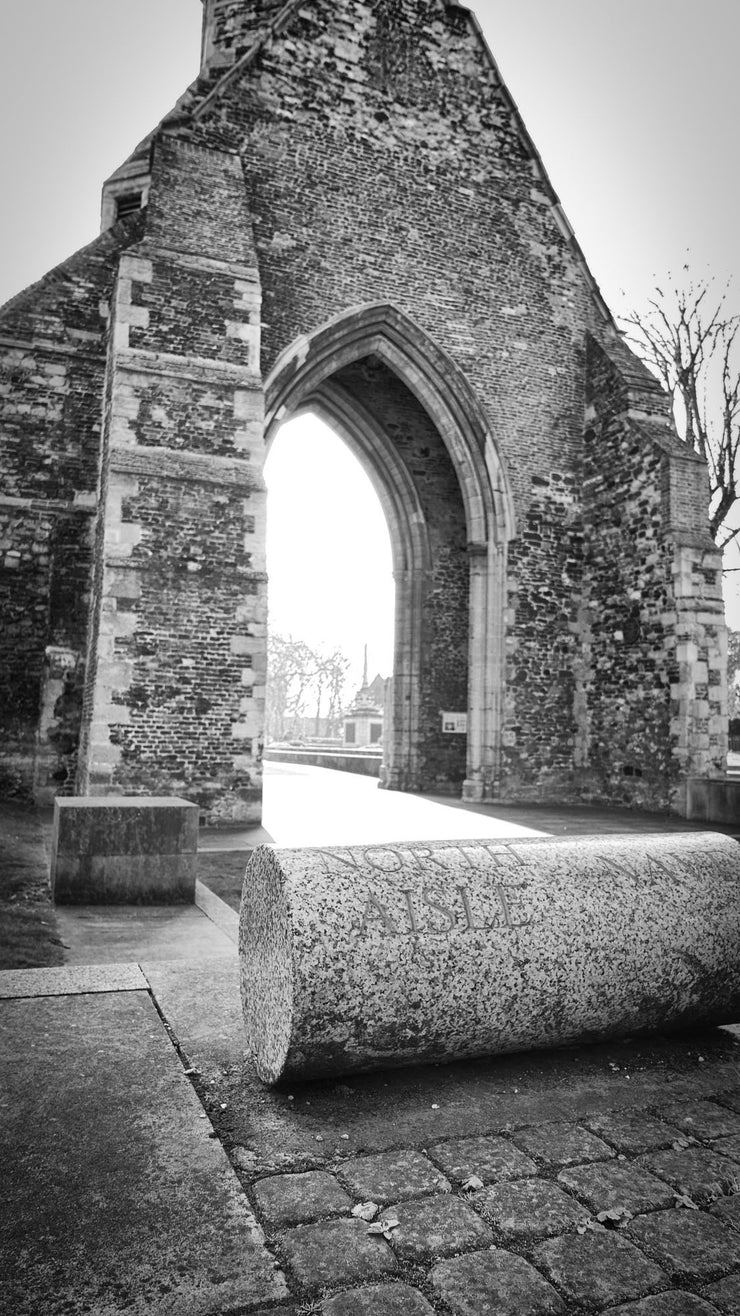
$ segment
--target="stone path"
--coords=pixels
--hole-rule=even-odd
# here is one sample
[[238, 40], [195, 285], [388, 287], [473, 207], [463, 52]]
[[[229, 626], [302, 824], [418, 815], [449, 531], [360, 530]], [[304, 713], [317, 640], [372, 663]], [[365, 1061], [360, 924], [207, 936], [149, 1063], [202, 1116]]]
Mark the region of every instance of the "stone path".
[[[612, 832], [699, 831], [708, 829], [705, 823], [692, 823], [677, 817], [592, 806], [472, 804], [451, 798], [381, 791], [375, 779], [311, 766], [266, 762], [262, 829], [232, 827], [202, 832], [199, 844], [203, 850], [228, 850], [270, 841], [281, 846], [334, 845], [404, 841], [515, 836], [604, 834]], [[731, 833], [733, 828], [718, 826], [710, 829]]]
[[13, 1314], [242, 1313], [269, 1316], [383, 1316], [581, 1313], [627, 1316], [730, 1316], [740, 1310], [740, 1050], [734, 1028], [443, 1066], [399, 1070], [271, 1092], [261, 1087], [244, 1052], [236, 959], [222, 955], [215, 960], [29, 971], [1, 975], [0, 1043], [5, 1063], [7, 1112], [0, 1231], [6, 1306]]
[[[193, 941], [184, 930], [170, 958], [162, 929], [137, 932], [137, 918], [125, 919], [107, 959], [126, 951], [123, 961], [87, 965], [106, 936], [92, 920], [69, 968], [0, 973], [0, 1046], [5, 1120], [0, 1153], [5, 1179], [0, 1201], [0, 1308], [18, 1316], [113, 1316], [123, 1312], [159, 1316], [430, 1316], [736, 1316], [740, 1306], [740, 1029], [730, 1028], [444, 1066], [407, 1069], [269, 1091], [259, 1083], [244, 1049], [233, 912], [202, 888]], [[557, 830], [542, 813], [521, 818], [517, 826]], [[589, 828], [555, 810], [561, 831]]]
[[289, 1286], [295, 1313], [487, 1313], [612, 1313], [653, 1316], [671, 1313], [736, 1313], [740, 1308], [740, 1114], [740, 1050], [732, 1028], [676, 1039], [661, 1038], [365, 1076], [271, 1092], [262, 1088], [237, 1046], [240, 1021], [236, 973], [223, 962], [212, 979], [212, 1010], [202, 1011], [202, 984], [187, 985], [182, 967], [172, 965], [149, 973], [151, 986], [196, 1076], [195, 1084]]

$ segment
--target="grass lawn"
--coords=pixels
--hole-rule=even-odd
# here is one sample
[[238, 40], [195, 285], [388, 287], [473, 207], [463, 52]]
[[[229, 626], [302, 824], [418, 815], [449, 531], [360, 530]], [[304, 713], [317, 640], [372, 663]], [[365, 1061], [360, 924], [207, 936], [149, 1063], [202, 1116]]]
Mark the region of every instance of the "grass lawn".
[[23, 968], [57, 966], [63, 963], [63, 948], [58, 939], [53, 905], [49, 888], [47, 862], [41, 830], [35, 809], [18, 804], [4, 803], [0, 808], [0, 970]]
[[244, 874], [251, 850], [234, 850], [215, 852], [200, 852], [198, 858], [198, 876], [201, 882], [211, 890], [233, 909], [239, 911]]

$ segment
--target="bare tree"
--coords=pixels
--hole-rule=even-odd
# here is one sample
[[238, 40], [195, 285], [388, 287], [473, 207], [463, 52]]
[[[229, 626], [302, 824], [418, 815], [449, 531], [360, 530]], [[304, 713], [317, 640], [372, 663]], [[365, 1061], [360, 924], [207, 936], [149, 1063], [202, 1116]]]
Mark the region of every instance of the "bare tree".
[[628, 341], [672, 396], [678, 433], [707, 461], [710, 486], [710, 530], [721, 551], [740, 542], [740, 315], [727, 314], [726, 292], [717, 299], [709, 282], [693, 283], [685, 266], [686, 284], [656, 288], [646, 313], [634, 312], [623, 320], [628, 329]]
[[296, 728], [297, 719], [304, 713], [307, 692], [313, 677], [315, 665], [315, 656], [307, 644], [290, 636], [286, 637], [271, 632], [268, 641], [268, 676], [265, 719], [267, 736], [272, 739], [281, 739]]
[[322, 672], [328, 696], [327, 719], [327, 728], [330, 734], [337, 734], [341, 732], [342, 726], [342, 711], [348, 670], [350, 665], [349, 660], [338, 648], [331, 653], [322, 657]]
[[318, 735], [321, 715], [321, 704], [324, 693], [328, 692], [328, 717], [335, 731], [340, 727], [342, 700], [349, 660], [338, 650], [328, 653], [313, 650], [305, 641], [270, 632], [268, 643], [268, 675], [265, 720], [268, 739], [281, 739], [286, 735], [295, 735], [300, 729], [300, 720], [305, 715], [309, 698], [315, 700], [315, 728]]

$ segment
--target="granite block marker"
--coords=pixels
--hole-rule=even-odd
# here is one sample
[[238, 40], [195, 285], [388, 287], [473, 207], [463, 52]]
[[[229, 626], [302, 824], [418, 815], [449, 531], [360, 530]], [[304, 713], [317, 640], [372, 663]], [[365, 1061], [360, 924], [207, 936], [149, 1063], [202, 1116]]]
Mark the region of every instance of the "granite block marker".
[[252, 855], [245, 874], [240, 920], [241, 983], [246, 1032], [264, 1083], [555, 1046], [687, 1025], [731, 1023], [740, 1018], [740, 848], [734, 840], [712, 833], [498, 841], [458, 841], [288, 850], [261, 846]]
[[176, 797], [118, 796], [56, 798], [51, 861], [51, 887], [56, 904], [193, 903], [195, 898], [199, 810], [196, 804]]

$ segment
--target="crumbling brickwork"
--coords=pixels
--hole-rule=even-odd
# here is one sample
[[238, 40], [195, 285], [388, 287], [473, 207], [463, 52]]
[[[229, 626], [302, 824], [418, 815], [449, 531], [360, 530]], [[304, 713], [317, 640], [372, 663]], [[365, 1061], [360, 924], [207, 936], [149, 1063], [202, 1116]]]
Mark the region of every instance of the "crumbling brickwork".
[[[104, 236], [3, 311], [0, 328], [9, 373], [1, 456], [8, 473], [0, 513], [13, 517], [0, 589], [14, 599], [5, 678], [8, 732], [5, 772], [23, 790], [54, 768], [36, 743], [38, 719], [65, 748], [63, 789], [69, 788], [69, 692], [59, 693], [60, 648], [87, 661], [77, 789], [184, 793], [212, 819], [259, 817], [265, 625], [263, 442], [290, 412], [315, 405], [352, 441], [372, 471], [389, 516], [398, 594], [396, 654], [386, 784], [504, 798], [593, 798], [680, 809], [686, 774], [717, 774], [723, 767], [722, 621], [716, 553], [707, 537], [706, 488], [701, 468], [675, 437], [659, 389], [622, 345], [473, 15], [442, 0], [205, 0], [201, 75], [156, 132], [105, 185]], [[442, 735], [440, 713], [468, 709], [468, 737]], [[132, 189], [146, 206], [139, 214], [114, 223], [119, 202]], [[57, 563], [71, 564], [62, 594]], [[44, 694], [44, 673], [54, 669], [56, 685]], [[94, 570], [88, 571], [95, 514]]]

